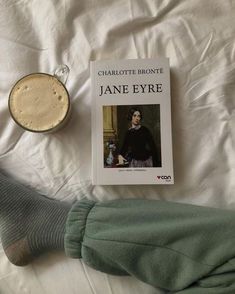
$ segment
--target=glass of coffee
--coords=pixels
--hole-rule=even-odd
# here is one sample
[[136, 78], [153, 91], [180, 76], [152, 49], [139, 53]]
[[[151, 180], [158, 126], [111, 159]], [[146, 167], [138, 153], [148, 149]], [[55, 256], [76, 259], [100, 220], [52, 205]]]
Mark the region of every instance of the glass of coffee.
[[70, 111], [70, 100], [68, 92], [63, 83], [55, 76], [44, 73], [34, 73], [23, 77], [14, 85], [10, 93], [8, 103], [10, 112], [12, 117], [17, 124], [26, 130], [33, 132], [40, 132], [46, 133], [55, 131], [62, 127], [68, 119]]

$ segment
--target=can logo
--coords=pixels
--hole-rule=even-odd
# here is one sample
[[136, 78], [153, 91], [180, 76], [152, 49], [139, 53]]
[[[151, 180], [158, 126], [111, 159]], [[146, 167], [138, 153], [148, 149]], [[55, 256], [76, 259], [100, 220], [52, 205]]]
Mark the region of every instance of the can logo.
[[165, 180], [171, 180], [171, 176], [167, 176], [163, 175], [164, 176], [157, 176], [157, 179], [160, 180], [160, 179]]

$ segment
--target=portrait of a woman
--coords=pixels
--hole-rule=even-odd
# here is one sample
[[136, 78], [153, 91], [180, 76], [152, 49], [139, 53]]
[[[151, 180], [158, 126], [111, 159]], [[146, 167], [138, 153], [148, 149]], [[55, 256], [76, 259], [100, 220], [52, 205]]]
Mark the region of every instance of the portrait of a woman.
[[157, 160], [157, 149], [152, 135], [148, 128], [141, 124], [143, 117], [142, 111], [137, 107], [133, 107], [129, 109], [127, 118], [130, 124], [129, 128], [124, 136], [124, 140], [119, 152], [118, 159], [118, 164], [123, 165], [128, 164], [129, 167], [156, 167], [161, 166]]

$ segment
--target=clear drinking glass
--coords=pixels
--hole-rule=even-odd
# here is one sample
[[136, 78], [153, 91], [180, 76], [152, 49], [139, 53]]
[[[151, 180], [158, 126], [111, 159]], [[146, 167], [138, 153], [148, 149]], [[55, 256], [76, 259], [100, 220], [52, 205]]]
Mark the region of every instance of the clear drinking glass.
[[54, 75], [43, 73], [33, 73], [25, 76], [16, 82], [10, 93], [8, 103], [10, 113], [15, 122], [25, 130], [38, 133], [47, 133], [56, 131], [65, 125], [69, 117], [71, 106], [69, 94], [65, 86], [69, 73], [69, 68], [65, 65], [60, 65], [55, 71]]

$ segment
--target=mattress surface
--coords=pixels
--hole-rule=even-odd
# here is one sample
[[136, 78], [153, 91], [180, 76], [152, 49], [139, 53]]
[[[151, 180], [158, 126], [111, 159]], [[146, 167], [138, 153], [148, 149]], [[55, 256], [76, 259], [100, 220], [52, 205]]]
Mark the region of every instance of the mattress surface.
[[[183, 0], [179, 1], [169, 0], [119, 0], [115, 1], [105, 0], [98, 1], [88, 0], [44, 0], [38, 1], [22, 0], [0, 1], [0, 168], [9, 176], [51, 198], [70, 201], [86, 196], [90, 199], [101, 200], [120, 198], [150, 198], [231, 209], [235, 209], [235, 152], [235, 134], [233, 129], [235, 122], [235, 45], [234, 41], [235, 29], [235, 3], [231, 1], [207, 0]], [[91, 186], [91, 88], [89, 65], [90, 60], [109, 59], [154, 58], [160, 56], [170, 57], [173, 147], [175, 185], [125, 186]], [[47, 253], [25, 268], [15, 267], [9, 263], [0, 245], [0, 294], [60, 294], [64, 293], [101, 294], [157, 294], [162, 292], [142, 283], [131, 277], [116, 277], [100, 273], [88, 267], [80, 260], [67, 259], [62, 253]], [[8, 96], [12, 87], [16, 81], [25, 75], [36, 72], [53, 73], [60, 64], [65, 64], [71, 69], [66, 85], [70, 94], [72, 109], [71, 118], [65, 127], [56, 133], [48, 134], [36, 134], [25, 131], [16, 125], [10, 116], [8, 109]]]

